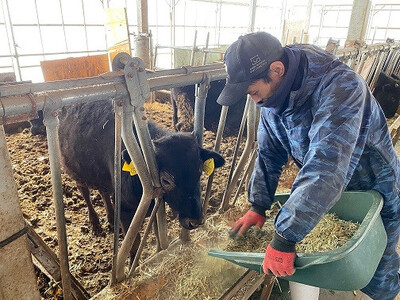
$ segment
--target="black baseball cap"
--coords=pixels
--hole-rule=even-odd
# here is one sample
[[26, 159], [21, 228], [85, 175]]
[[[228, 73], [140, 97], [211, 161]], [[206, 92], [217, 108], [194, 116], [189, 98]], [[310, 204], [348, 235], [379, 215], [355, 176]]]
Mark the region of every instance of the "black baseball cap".
[[284, 51], [278, 39], [270, 34], [265, 32], [256, 32], [241, 36], [232, 44], [228, 48], [225, 53], [224, 59], [228, 75], [225, 87], [216, 101], [221, 105], [230, 106], [239, 101], [247, 92], [249, 86], [253, 79], [268, 69], [271, 63], [280, 59], [283, 55]]

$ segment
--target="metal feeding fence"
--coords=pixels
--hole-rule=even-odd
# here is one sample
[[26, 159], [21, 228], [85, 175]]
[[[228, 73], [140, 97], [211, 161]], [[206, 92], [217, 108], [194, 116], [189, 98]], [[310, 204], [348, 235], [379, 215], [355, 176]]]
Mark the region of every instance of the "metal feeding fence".
[[[60, 152], [58, 138], [58, 111], [65, 106], [113, 99], [115, 115], [115, 150], [114, 157], [115, 211], [113, 261], [111, 283], [119, 282], [132, 275], [139, 262], [139, 258], [152, 223], [157, 219], [159, 241], [162, 249], [166, 249], [171, 245], [168, 241], [162, 193], [154, 151], [150, 137], [144, 103], [150, 96], [150, 92], [162, 89], [198, 84], [195, 102], [194, 134], [200, 146], [203, 142], [203, 135], [205, 104], [210, 82], [226, 78], [227, 75], [223, 63], [158, 71], [147, 71], [141, 59], [124, 54], [118, 54], [113, 62], [113, 71], [96, 77], [40, 83], [35, 83], [0, 86], [0, 125], [35, 119], [39, 110], [43, 111], [46, 126], [54, 204], [56, 209], [56, 218], [59, 249], [59, 268], [48, 273], [61, 275], [64, 299], [83, 299], [88, 297], [84, 290], [70, 274], [61, 178]], [[0, 225], [0, 252], [6, 249], [14, 249], [0, 256], [5, 261], [14, 256], [20, 244], [16, 242], [27, 233], [31, 241], [34, 233], [30, 234], [20, 212], [3, 126], [0, 126], [0, 162], [2, 178], [7, 179], [0, 182], [0, 215], [4, 221]], [[257, 142], [255, 133], [259, 115], [253, 101], [247, 99], [231, 166], [229, 177], [221, 205], [221, 211], [225, 211], [236, 202], [238, 192], [252, 168], [256, 155]], [[346, 64], [363, 76], [372, 90], [380, 73], [400, 75], [400, 45], [392, 42], [376, 45], [355, 47], [337, 50], [335, 54]], [[121, 139], [132, 158], [143, 187], [142, 198], [124, 240], [118, 250], [119, 222], [121, 195]], [[125, 269], [125, 263], [135, 239], [143, 223], [152, 199], [156, 199], [156, 204], [152, 212], [136, 257], [129, 270]], [[17, 298], [36, 289], [35, 280], [31, 281], [31, 285], [22, 284], [18, 279], [13, 282], [5, 297]], [[214, 150], [218, 152], [222, 138], [228, 107], [223, 107], [221, 113]], [[14, 259], [10, 259], [1, 270], [14, 279]], [[247, 126], [246, 144], [236, 166], [236, 159], [243, 132]], [[204, 212], [207, 208], [213, 179], [212, 174], [208, 180], [204, 203]], [[32, 269], [29, 257], [30, 251], [19, 251], [18, 259], [25, 260], [25, 266]], [[398, 136], [400, 121], [398, 120], [391, 126], [392, 136]], [[184, 241], [188, 236], [188, 232], [183, 229], [181, 237]], [[132, 131], [132, 122], [136, 125], [137, 138]], [[35, 245], [40, 244], [40, 238], [36, 237]], [[30, 276], [24, 275], [25, 279], [29, 281]], [[236, 193], [232, 201], [232, 195], [236, 188]]]

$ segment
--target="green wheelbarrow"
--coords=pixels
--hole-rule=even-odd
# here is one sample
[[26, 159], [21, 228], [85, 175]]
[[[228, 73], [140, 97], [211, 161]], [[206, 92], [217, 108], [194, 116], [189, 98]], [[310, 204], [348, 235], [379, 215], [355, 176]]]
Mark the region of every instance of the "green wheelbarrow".
[[[344, 192], [340, 199], [330, 211], [338, 215], [341, 219], [360, 223], [359, 228], [351, 239], [341, 247], [330, 251], [310, 254], [298, 253], [295, 262], [295, 272], [292, 276], [282, 277], [282, 279], [301, 283], [326, 289], [346, 291], [358, 290], [366, 286], [372, 278], [378, 265], [386, 246], [387, 238], [380, 214], [383, 203], [382, 195], [375, 191], [355, 192]], [[208, 255], [224, 259], [240, 266], [263, 273], [262, 264], [264, 257], [264, 253], [239, 252], [231, 252], [215, 250], [209, 250]], [[288, 199], [289, 194], [275, 195], [275, 199], [283, 204]]]

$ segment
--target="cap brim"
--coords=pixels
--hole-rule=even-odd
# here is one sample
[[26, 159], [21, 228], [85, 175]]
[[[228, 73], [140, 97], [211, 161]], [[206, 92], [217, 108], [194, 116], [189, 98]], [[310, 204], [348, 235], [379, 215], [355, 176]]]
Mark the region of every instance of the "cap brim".
[[219, 96], [217, 100], [217, 103], [224, 106], [229, 106], [233, 105], [239, 101], [243, 96], [247, 94], [247, 90], [251, 82], [252, 81], [244, 81], [246, 82], [236, 83], [229, 83], [227, 82], [224, 88]]

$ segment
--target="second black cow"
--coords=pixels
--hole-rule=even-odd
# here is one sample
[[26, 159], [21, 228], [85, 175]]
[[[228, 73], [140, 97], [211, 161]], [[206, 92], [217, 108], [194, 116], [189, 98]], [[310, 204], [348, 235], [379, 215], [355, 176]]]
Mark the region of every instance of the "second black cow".
[[385, 73], [381, 72], [378, 78], [373, 94], [382, 108], [387, 119], [388, 118], [392, 118], [395, 114], [398, 108], [400, 100], [400, 78], [394, 74], [390, 76], [386, 75]]
[[[193, 85], [176, 88], [171, 89], [171, 101], [173, 108], [173, 123], [176, 130], [181, 131], [189, 131], [193, 130], [195, 99], [195, 86]], [[218, 127], [221, 109], [222, 107], [216, 101], [223, 89], [225, 85], [226, 80], [218, 80], [216, 81], [211, 81], [206, 100], [204, 127], [208, 130], [216, 132]], [[245, 96], [243, 99], [234, 105], [230, 106], [229, 108], [225, 125], [224, 134], [230, 136], [237, 135], [240, 125], [246, 101]]]
[[[89, 208], [89, 217], [94, 226], [99, 226], [99, 220], [90, 200], [89, 187], [98, 190], [101, 194], [105, 203], [110, 223], [113, 210], [110, 199], [114, 192], [113, 176], [114, 142], [114, 115], [111, 101], [105, 101], [79, 105], [64, 109], [60, 117], [59, 135], [61, 152], [65, 171], [75, 180]], [[180, 222], [183, 227], [189, 229], [194, 229], [202, 223], [203, 215], [201, 198], [194, 192], [200, 179], [203, 162], [210, 158], [214, 158], [215, 168], [221, 167], [224, 163], [224, 159], [216, 152], [201, 148], [192, 134], [169, 132], [149, 122], [149, 130], [153, 141], [157, 164], [159, 169], [161, 185], [165, 193], [164, 200], [178, 213]], [[126, 232], [140, 201], [142, 193], [142, 187], [138, 176], [131, 176], [129, 172], [122, 172], [122, 185], [121, 222], [124, 233]], [[136, 239], [135, 246], [137, 246], [140, 240]], [[125, 157], [125, 160], [131, 161], [129, 157]]]

